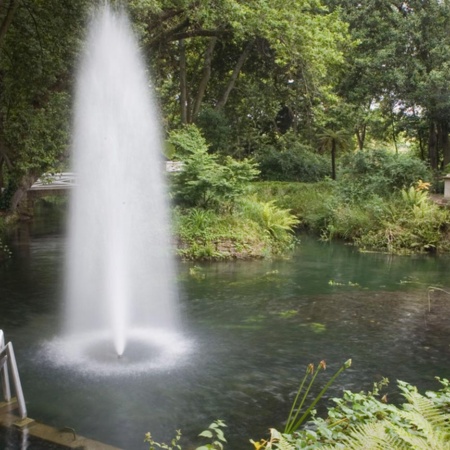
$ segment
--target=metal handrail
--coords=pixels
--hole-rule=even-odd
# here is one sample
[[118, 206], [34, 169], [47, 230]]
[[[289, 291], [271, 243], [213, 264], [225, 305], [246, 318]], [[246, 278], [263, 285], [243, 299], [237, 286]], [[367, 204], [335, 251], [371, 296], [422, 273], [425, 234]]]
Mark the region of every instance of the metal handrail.
[[[0, 359], [0, 373], [2, 376], [2, 380], [3, 396], [5, 401], [9, 402], [11, 399], [11, 394], [9, 380], [8, 370], [6, 362], [7, 357], [6, 355]], [[5, 341], [4, 334], [2, 330], [0, 330], [0, 351], [5, 347]]]
[[6, 402], [11, 402], [11, 391], [9, 377], [9, 371], [11, 375], [19, 408], [20, 418], [24, 420], [27, 416], [25, 401], [18, 370], [13, 346], [11, 342], [5, 343], [4, 333], [0, 329], [0, 374], [2, 377], [3, 397]]

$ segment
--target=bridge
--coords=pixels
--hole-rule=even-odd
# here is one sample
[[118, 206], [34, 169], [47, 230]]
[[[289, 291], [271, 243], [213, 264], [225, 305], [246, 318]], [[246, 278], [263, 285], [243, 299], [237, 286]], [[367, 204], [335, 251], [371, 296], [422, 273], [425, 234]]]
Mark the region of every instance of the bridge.
[[[70, 189], [76, 185], [76, 177], [75, 173], [71, 172], [61, 172], [63, 173], [49, 174], [45, 174], [40, 178], [30, 187], [28, 191], [44, 191], [61, 190], [65, 190]], [[52, 193], [47, 193], [48, 195]]]
[[[51, 173], [43, 174], [28, 190], [28, 192], [33, 191], [45, 191], [46, 193], [40, 196], [51, 195], [54, 193], [48, 191], [62, 191], [69, 190], [75, 186], [76, 186], [76, 174], [72, 172], [62, 172], [60, 173]], [[166, 161], [166, 172], [170, 173], [182, 171], [183, 163], [178, 161]]]

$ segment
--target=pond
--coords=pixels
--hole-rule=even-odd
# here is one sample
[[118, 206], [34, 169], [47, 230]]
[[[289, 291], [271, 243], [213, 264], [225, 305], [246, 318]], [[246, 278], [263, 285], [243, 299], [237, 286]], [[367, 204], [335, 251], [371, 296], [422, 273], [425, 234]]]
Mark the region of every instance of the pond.
[[415, 384], [421, 389], [439, 389], [435, 376], [450, 377], [450, 296], [437, 290], [429, 294], [430, 285], [448, 290], [449, 257], [418, 256], [406, 257], [361, 252], [341, 243], [322, 243], [311, 237], [301, 236], [301, 243], [290, 259], [259, 261], [179, 264], [178, 277], [183, 322], [194, 347], [186, 362], [166, 370], [116, 377], [95, 376], [49, 364], [44, 351], [45, 344], [59, 333], [65, 240], [63, 208], [43, 203], [33, 223], [22, 225], [10, 239], [12, 258], [0, 266], [0, 328], [14, 345], [30, 417], [56, 427], [72, 427], [80, 434], [128, 450], [147, 449], [143, 435], [149, 430], [157, 441], [168, 441], [179, 428], [188, 442], [200, 443], [195, 437], [215, 419], [222, 419], [229, 425], [226, 434], [230, 449], [252, 448], [248, 440], [266, 437], [268, 427], [281, 427], [287, 416], [295, 392], [308, 364], [326, 360], [328, 368], [317, 388], [348, 358], [352, 358], [353, 366], [341, 375], [321, 404], [331, 404], [330, 398], [339, 395], [343, 389], [367, 390], [382, 377], [390, 378], [389, 401], [400, 401], [394, 380], [400, 379]]

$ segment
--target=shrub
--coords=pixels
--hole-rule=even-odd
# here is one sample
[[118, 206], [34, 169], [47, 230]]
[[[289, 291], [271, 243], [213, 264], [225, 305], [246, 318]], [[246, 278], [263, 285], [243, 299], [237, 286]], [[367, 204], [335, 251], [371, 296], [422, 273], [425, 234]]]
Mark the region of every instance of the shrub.
[[196, 122], [202, 133], [202, 134], [210, 145], [210, 150], [215, 153], [219, 152], [224, 153], [230, 153], [232, 130], [226, 117], [222, 111], [218, 111], [210, 108], [208, 108], [201, 111]]
[[235, 200], [244, 194], [250, 181], [256, 177], [259, 172], [255, 163], [247, 159], [238, 161], [228, 156], [222, 161], [215, 155], [208, 153], [208, 148], [205, 140], [194, 126], [188, 126], [184, 130], [173, 132], [169, 140], [177, 149], [183, 163], [183, 170], [172, 175], [172, 193], [174, 201], [178, 204], [187, 207], [193, 207], [208, 208], [216, 210], [223, 209], [232, 209]]
[[418, 180], [427, 180], [431, 179], [431, 174], [424, 162], [415, 157], [408, 154], [394, 154], [386, 150], [372, 150], [370, 151], [360, 151], [344, 156], [341, 161], [341, 168], [339, 178], [339, 188], [344, 199], [348, 201], [352, 201], [369, 197], [374, 194], [383, 197], [387, 197], [396, 191], [410, 186]]
[[277, 204], [282, 208], [289, 209], [301, 222], [302, 226], [312, 229], [321, 229], [325, 223], [329, 214], [327, 203], [332, 196], [335, 189], [335, 183], [330, 180], [325, 182], [313, 183], [279, 182], [252, 182], [250, 188], [250, 192], [256, 195], [258, 199], [265, 201], [276, 200]]
[[265, 180], [282, 181], [315, 182], [323, 179], [330, 174], [330, 169], [328, 160], [323, 156], [316, 153], [309, 147], [299, 142], [297, 137], [290, 135], [281, 137], [276, 144], [262, 146], [255, 154], [255, 159], [258, 163], [261, 171], [261, 179]]
[[258, 446], [259, 449], [311, 450], [319, 448], [336, 449], [409, 449], [447, 449], [450, 437], [449, 413], [450, 401], [449, 380], [437, 378], [443, 387], [440, 391], [420, 394], [416, 387], [398, 380], [398, 386], [406, 402], [400, 407], [387, 403], [387, 395], [381, 397], [380, 390], [388, 383], [386, 379], [375, 385], [373, 391], [356, 393], [345, 391], [343, 397], [333, 399], [335, 406], [329, 409], [326, 419], [314, 417], [307, 427], [292, 434], [282, 434], [272, 429], [272, 436], [269, 442], [263, 441], [265, 445]]
[[207, 260], [261, 258], [272, 255], [277, 250], [273, 241], [256, 222], [238, 216], [234, 214], [219, 214], [213, 211], [195, 208], [184, 210], [176, 208], [174, 220], [176, 233], [179, 239], [178, 254], [185, 259], [202, 259]]
[[186, 125], [180, 129], [172, 130], [167, 140], [168, 143], [174, 147], [174, 153], [173, 157], [180, 159], [184, 158], [197, 151], [208, 151], [208, 146], [205, 139], [198, 128], [194, 125]]
[[392, 198], [384, 216], [373, 228], [366, 233], [356, 237], [355, 242], [360, 248], [395, 253], [406, 254], [420, 252], [450, 251], [450, 244], [445, 236], [450, 220], [450, 211], [441, 208], [430, 200], [426, 191], [415, 191], [413, 187], [408, 190], [402, 190], [397, 196]]
[[353, 240], [365, 234], [379, 225], [380, 219], [379, 213], [384, 210], [382, 201], [379, 197], [374, 197], [364, 205], [350, 204], [344, 204], [336, 202], [329, 202], [327, 206], [329, 208], [327, 220], [322, 228], [321, 239], [328, 240], [334, 238], [342, 238], [346, 240]]
[[277, 241], [288, 243], [292, 243], [292, 234], [295, 226], [298, 225], [299, 221], [289, 210], [280, 208], [275, 204], [275, 200], [272, 200], [265, 202], [257, 200], [256, 197], [250, 197], [243, 199], [240, 203], [240, 209], [242, 216], [251, 220], [259, 224], [262, 229]]

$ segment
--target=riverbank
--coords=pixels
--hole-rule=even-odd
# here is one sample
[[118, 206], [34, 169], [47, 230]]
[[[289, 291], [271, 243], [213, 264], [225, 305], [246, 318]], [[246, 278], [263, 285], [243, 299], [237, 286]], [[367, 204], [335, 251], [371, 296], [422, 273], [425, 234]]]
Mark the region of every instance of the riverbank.
[[372, 251], [396, 254], [434, 253], [450, 253], [450, 211], [446, 205], [442, 205], [435, 201], [436, 197], [429, 194], [426, 189], [422, 189], [420, 184], [406, 188], [393, 190], [383, 195], [376, 193], [363, 193], [341, 182], [328, 180], [318, 183], [262, 182], [252, 184], [252, 190], [258, 198], [276, 199], [281, 208], [289, 208], [298, 219], [301, 227], [313, 233], [323, 240], [342, 239], [354, 245], [361, 251]]
[[[172, 207], [172, 227], [176, 252], [181, 259], [198, 261], [203, 260], [217, 261], [232, 260], [263, 259], [288, 255], [298, 241], [295, 233], [306, 231], [323, 241], [342, 240], [355, 246], [362, 252], [371, 251], [394, 254], [439, 253], [450, 253], [450, 211], [438, 195], [414, 187], [396, 190], [387, 195], [372, 194], [361, 197], [358, 192], [349, 194], [350, 188], [332, 180], [313, 183], [287, 182], [254, 182], [250, 184], [248, 193], [230, 208], [222, 211], [199, 208]], [[14, 216], [1, 215], [0, 220], [0, 232], [17, 222]], [[0, 242], [0, 260], [8, 257], [8, 248]]]

